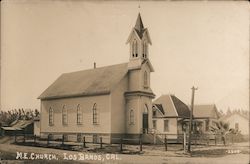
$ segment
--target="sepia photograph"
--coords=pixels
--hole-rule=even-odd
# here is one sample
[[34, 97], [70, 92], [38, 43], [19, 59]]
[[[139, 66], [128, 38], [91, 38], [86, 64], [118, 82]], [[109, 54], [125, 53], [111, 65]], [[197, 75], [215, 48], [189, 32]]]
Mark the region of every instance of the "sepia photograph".
[[248, 1], [181, 0], [23, 0], [1, 0], [0, 91], [0, 164], [74, 163], [143, 164], [222, 164], [250, 164], [249, 125], [249, 80], [250, 10]]

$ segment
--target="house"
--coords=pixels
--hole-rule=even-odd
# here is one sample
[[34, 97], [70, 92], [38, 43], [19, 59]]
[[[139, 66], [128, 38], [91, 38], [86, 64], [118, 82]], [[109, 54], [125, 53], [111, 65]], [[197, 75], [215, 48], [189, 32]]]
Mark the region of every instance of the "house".
[[10, 126], [5, 126], [1, 127], [1, 131], [2, 135], [8, 135], [12, 136], [20, 134], [32, 135], [34, 132], [34, 124], [33, 120], [18, 120], [18, 119], [13, 122], [12, 122]]
[[193, 123], [194, 129], [196, 133], [206, 133], [210, 131], [210, 127], [215, 125], [215, 122], [217, 122], [219, 118], [219, 114], [217, 108], [215, 104], [209, 104], [205, 105], [194, 105], [193, 112], [193, 116], [194, 120]]
[[99, 138], [103, 137], [103, 142], [108, 143], [116, 142], [119, 137], [137, 138], [142, 134], [147, 134], [149, 128], [152, 128], [152, 100], [155, 96], [150, 87], [150, 73], [154, 71], [149, 59], [148, 45], [152, 43], [148, 31], [144, 26], [139, 13], [135, 25], [132, 29], [127, 41], [129, 45], [129, 62], [120, 64], [85, 70], [63, 74], [38, 97], [41, 102], [41, 112], [40, 123], [41, 137], [45, 137], [49, 135], [53, 137], [57, 137], [63, 134], [66, 140], [75, 141], [86, 135], [86, 141], [98, 142]]
[[245, 115], [243, 115], [239, 113], [234, 112], [236, 113], [232, 113], [224, 116], [219, 119], [224, 122], [229, 124], [229, 129], [234, 129], [240, 131], [240, 133], [243, 135], [247, 135], [245, 136], [249, 135], [249, 118]]
[[179, 134], [183, 134], [183, 132], [187, 129], [190, 113], [189, 107], [183, 102], [174, 95], [162, 95], [153, 102], [153, 108], [152, 106], [153, 114], [153, 128], [156, 129], [156, 133], [161, 134], [167, 134], [168, 139], [177, 139]]

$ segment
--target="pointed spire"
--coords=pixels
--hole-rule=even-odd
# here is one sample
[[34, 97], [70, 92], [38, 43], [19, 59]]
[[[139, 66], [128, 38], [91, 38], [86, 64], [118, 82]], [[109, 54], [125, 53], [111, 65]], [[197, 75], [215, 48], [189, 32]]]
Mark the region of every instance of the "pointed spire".
[[140, 13], [139, 12], [136, 22], [135, 27], [134, 27], [138, 34], [141, 39], [143, 34], [143, 33], [145, 29], [144, 28]]

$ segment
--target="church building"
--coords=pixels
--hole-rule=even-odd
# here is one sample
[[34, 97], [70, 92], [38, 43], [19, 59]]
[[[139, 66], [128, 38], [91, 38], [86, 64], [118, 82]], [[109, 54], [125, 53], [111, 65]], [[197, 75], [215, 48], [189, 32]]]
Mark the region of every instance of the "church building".
[[41, 116], [40, 120], [41, 124], [40, 130], [42, 138], [51, 135], [53, 139], [64, 134], [66, 140], [73, 141], [78, 140], [85, 136], [87, 141], [92, 142], [97, 142], [101, 136], [106, 144], [116, 142], [115, 139], [121, 137], [136, 138], [143, 134], [147, 134], [152, 127], [152, 100], [155, 96], [150, 87], [150, 75], [154, 70], [149, 60], [148, 45], [152, 45], [148, 30], [144, 26], [140, 14], [137, 17], [136, 23], [129, 36], [127, 42], [129, 45], [129, 61], [125, 63], [86, 70], [63, 74], [42, 93], [38, 98], [41, 102]]

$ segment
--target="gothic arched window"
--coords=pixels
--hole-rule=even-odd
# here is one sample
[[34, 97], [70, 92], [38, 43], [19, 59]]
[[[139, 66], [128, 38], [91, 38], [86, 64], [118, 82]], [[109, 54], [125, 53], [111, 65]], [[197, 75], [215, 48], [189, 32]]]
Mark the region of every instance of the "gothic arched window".
[[136, 40], [134, 39], [132, 43], [132, 57], [138, 57], [138, 44]]
[[142, 47], [143, 53], [143, 57], [146, 58], [147, 56], [147, 42], [145, 40], [143, 43], [143, 49]]
[[64, 105], [62, 109], [62, 123], [63, 125], [67, 125], [68, 121], [67, 118], [67, 109], [65, 105]]
[[144, 87], [148, 87], [148, 74], [146, 70], [144, 73]]
[[97, 105], [96, 102], [93, 106], [93, 110], [92, 108], [93, 112], [93, 124], [98, 124], [98, 116]]
[[49, 124], [51, 127], [54, 123], [54, 112], [52, 108], [50, 106], [49, 111]]
[[129, 118], [130, 124], [134, 124], [134, 112], [131, 108], [129, 115]]
[[82, 124], [82, 111], [79, 103], [77, 106], [77, 124], [80, 125]]

